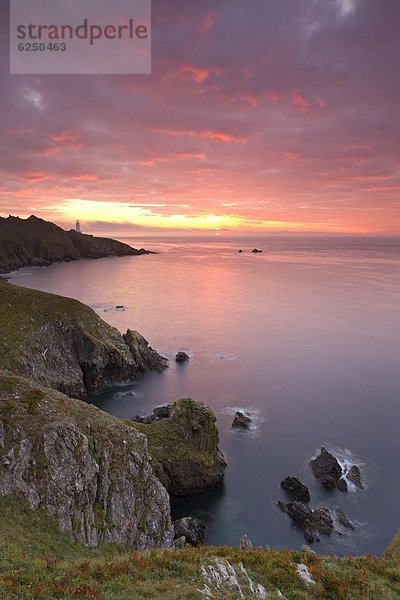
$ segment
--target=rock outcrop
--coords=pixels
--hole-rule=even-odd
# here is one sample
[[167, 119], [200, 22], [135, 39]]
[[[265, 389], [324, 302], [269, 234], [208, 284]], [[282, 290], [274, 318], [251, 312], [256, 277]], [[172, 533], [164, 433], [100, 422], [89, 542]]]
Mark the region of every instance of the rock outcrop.
[[[301, 502], [297, 501], [286, 503], [279, 501], [278, 505], [281, 510], [288, 515], [296, 526], [304, 530], [304, 536], [307, 542], [312, 543], [319, 540], [319, 535], [329, 536], [336, 531], [339, 535], [343, 535], [335, 526], [335, 522], [329, 509], [324, 507], [320, 507], [313, 509]], [[355, 528], [342, 509], [337, 508], [335, 512], [336, 523], [354, 532]]]
[[170, 493], [175, 496], [190, 496], [214, 488], [222, 483], [226, 463], [219, 449], [219, 434], [216, 425], [216, 418], [212, 411], [202, 403], [188, 399], [181, 399], [171, 406], [169, 417], [147, 424], [133, 422], [131, 423], [148, 437], [149, 451], [153, 459], [153, 468], [157, 476]]
[[178, 520], [173, 523], [174, 529], [174, 540], [186, 539], [184, 543], [196, 547], [204, 543], [204, 540], [207, 528], [203, 522], [193, 517], [185, 517]]
[[318, 533], [329, 537], [334, 529], [334, 525], [333, 520], [328, 509], [323, 507], [314, 510], [302, 503], [297, 501], [296, 501], [285, 504], [281, 502], [279, 505], [282, 510], [287, 513], [290, 518], [296, 525], [304, 530], [304, 536], [307, 542], [311, 543], [318, 539]]
[[363, 489], [364, 487], [363, 482], [362, 484], [361, 473], [359, 468], [357, 465], [353, 465], [346, 474], [346, 478], [355, 484], [358, 488]]
[[336, 458], [323, 447], [322, 447], [319, 455], [314, 459], [310, 463], [311, 468], [314, 475], [327, 489], [332, 489], [336, 487], [343, 473], [340, 465]]
[[0, 367], [30, 378], [38, 383], [49, 386], [75, 398], [86, 399], [88, 394], [97, 390], [108, 383], [128, 381], [143, 373], [153, 370], [161, 371], [167, 367], [167, 361], [153, 350], [139, 333], [129, 330], [123, 338], [118, 331], [106, 323], [90, 308], [75, 300], [19, 287], [0, 280]]
[[122, 336], [129, 349], [131, 355], [132, 355], [137, 373], [143, 374], [151, 371], [162, 372], [168, 367], [168, 361], [166, 358], [162, 357], [154, 350], [150, 347], [147, 341], [139, 332], [128, 329], [127, 333]]
[[166, 405], [164, 406], [156, 407], [151, 415], [145, 416], [136, 415], [132, 417], [132, 421], [139, 423], [146, 424], [150, 424], [164, 419], [169, 418], [172, 406], [173, 405]]
[[294, 499], [303, 502], [309, 502], [311, 498], [309, 490], [300, 480], [295, 477], [288, 476], [280, 484], [283, 489]]
[[151, 254], [142, 248], [138, 250], [118, 241], [105, 238], [99, 238], [79, 233], [73, 230], [66, 231], [52, 223], [43, 220], [32, 215], [27, 219], [21, 219], [17, 217], [0, 218], [0, 273], [5, 273], [26, 266], [46, 266], [56, 262], [72, 261], [84, 258], [99, 258], [111, 256], [117, 256]]
[[176, 354], [175, 361], [178, 363], [183, 363], [189, 361], [190, 359], [189, 355], [185, 352], [181, 351]]
[[236, 429], [241, 429], [245, 430], [249, 429], [250, 426], [252, 421], [250, 417], [241, 411], [237, 411], [235, 415], [234, 419], [232, 423], [232, 427]]
[[24, 499], [32, 510], [43, 509], [58, 522], [62, 531], [71, 533], [75, 540], [86, 545], [95, 546], [101, 541], [117, 543], [128, 548], [139, 549], [173, 546], [173, 530], [170, 517], [169, 497], [166, 490], [153, 474], [145, 437], [132, 427], [88, 404], [67, 397], [56, 391], [37, 386], [28, 380], [1, 371], [0, 376], [0, 495]]

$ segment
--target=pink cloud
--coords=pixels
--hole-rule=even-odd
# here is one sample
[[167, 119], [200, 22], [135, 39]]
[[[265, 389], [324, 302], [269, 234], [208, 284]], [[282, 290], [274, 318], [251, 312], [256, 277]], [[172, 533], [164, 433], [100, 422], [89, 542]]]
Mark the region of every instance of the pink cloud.
[[203, 139], [222, 142], [225, 143], [237, 143], [246, 144], [251, 138], [251, 136], [245, 137], [240, 137], [226, 132], [210, 130], [196, 131], [198, 130], [184, 130], [166, 129], [154, 128], [153, 131], [162, 135], [173, 137], [194, 137], [199, 139]]

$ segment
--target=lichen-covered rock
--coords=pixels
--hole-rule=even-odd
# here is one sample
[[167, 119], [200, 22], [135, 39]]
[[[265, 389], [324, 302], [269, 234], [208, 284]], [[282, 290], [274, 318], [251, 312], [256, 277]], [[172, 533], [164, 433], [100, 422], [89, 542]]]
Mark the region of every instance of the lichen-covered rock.
[[142, 336], [136, 332], [128, 330], [123, 338], [117, 330], [106, 323], [90, 308], [75, 300], [19, 287], [0, 281], [0, 367], [30, 378], [39, 383], [53, 388], [75, 398], [86, 399], [87, 395], [108, 383], [133, 380], [137, 375], [153, 370], [161, 371], [167, 367], [167, 361], [153, 350]]
[[166, 490], [153, 474], [147, 450], [146, 438], [132, 427], [88, 404], [69, 398], [58, 392], [38, 386], [27, 380], [0, 372], [0, 430], [2, 434], [0, 454], [0, 495], [25, 499], [31, 509], [44, 508], [59, 524], [62, 531], [71, 532], [76, 541], [94, 547], [100, 541], [113, 542], [129, 548], [140, 549], [172, 546], [173, 532], [170, 516], [169, 498]]
[[170, 494], [177, 496], [187, 496], [199, 493], [215, 487], [222, 483], [226, 463], [219, 449], [219, 436], [214, 413], [202, 403], [188, 399], [180, 399], [170, 409], [169, 417], [150, 424], [131, 423], [146, 435], [149, 443], [149, 451], [153, 459], [153, 467], [157, 476], [166, 488]]

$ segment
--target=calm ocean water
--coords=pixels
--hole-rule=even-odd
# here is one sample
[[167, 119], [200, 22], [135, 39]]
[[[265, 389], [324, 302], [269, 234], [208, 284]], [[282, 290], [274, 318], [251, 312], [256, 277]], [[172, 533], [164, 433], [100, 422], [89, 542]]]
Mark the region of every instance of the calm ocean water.
[[[275, 506], [276, 501], [284, 498], [278, 483], [288, 474], [299, 476], [310, 488], [314, 505], [340, 506], [356, 524], [356, 531], [345, 539], [324, 539], [315, 547], [318, 551], [343, 554], [378, 553], [389, 543], [398, 527], [400, 434], [400, 240], [395, 238], [305, 237], [301, 236], [251, 239], [136, 239], [122, 241], [160, 251], [159, 255], [80, 262], [21, 270], [12, 277], [12, 283], [74, 297], [92, 306], [106, 320], [124, 332], [128, 327], [138, 329], [158, 351], [172, 359], [168, 372], [147, 376], [130, 385], [107, 390], [92, 399], [103, 409], [125, 419], [137, 413], [147, 414], [156, 406], [189, 396], [205, 402], [217, 413], [222, 449], [229, 464], [223, 489], [180, 502], [173, 508], [176, 515], [196, 514], [208, 522], [207, 544], [237, 544], [245, 532], [257, 545], [298, 548], [305, 542], [302, 535]], [[360, 464], [367, 489], [342, 494], [325, 492], [314, 480], [307, 463], [323, 444], [332, 449], [344, 460]], [[253, 415], [253, 431], [243, 433], [231, 430], [232, 416], [239, 406]], [[179, 349], [191, 354], [191, 362], [177, 367], [172, 358]], [[264, 250], [262, 255], [251, 255], [250, 250], [256, 246]], [[126, 311], [116, 312], [115, 305], [125, 305]]]

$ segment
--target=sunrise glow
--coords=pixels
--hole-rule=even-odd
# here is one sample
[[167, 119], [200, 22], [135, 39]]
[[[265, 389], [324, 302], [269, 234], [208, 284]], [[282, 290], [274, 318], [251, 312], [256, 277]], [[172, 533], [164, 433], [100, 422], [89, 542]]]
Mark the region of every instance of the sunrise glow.
[[368, 2], [322, 0], [293, 3], [288, 14], [285, 2], [259, 3], [255, 12], [238, 3], [234, 12], [227, 4], [153, 2], [153, 70], [150, 76], [97, 76], [89, 77], [5, 76], [2, 112], [7, 115], [1, 138], [0, 214], [27, 216], [33, 213], [67, 227], [78, 217], [89, 231], [124, 223], [154, 233], [158, 231], [299, 232], [399, 233], [400, 218], [399, 140], [397, 54], [399, 8], [378, 12]]

